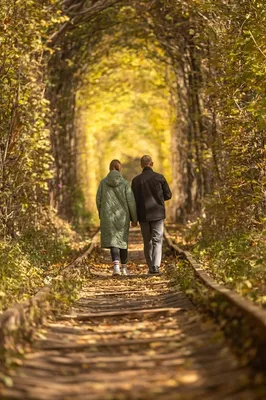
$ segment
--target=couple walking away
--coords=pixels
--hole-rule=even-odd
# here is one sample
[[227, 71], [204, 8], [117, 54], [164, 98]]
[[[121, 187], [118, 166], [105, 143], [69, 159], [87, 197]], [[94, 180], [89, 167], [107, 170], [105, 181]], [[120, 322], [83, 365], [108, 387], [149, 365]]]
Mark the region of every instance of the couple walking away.
[[119, 160], [113, 160], [110, 164], [110, 171], [106, 178], [102, 180], [97, 191], [96, 202], [100, 220], [101, 240], [101, 248], [110, 248], [113, 265], [113, 275], [127, 275], [128, 245], [128, 239], [130, 223], [134, 227], [140, 224], [144, 245], [144, 251], [147, 264], [151, 274], [158, 274], [161, 263], [165, 212], [165, 208], [164, 201], [171, 199], [172, 193], [164, 176], [153, 171], [153, 162], [150, 156], [146, 155], [141, 158], [141, 163], [142, 173], [133, 179], [131, 188], [129, 182], [124, 179], [121, 174], [122, 166]]

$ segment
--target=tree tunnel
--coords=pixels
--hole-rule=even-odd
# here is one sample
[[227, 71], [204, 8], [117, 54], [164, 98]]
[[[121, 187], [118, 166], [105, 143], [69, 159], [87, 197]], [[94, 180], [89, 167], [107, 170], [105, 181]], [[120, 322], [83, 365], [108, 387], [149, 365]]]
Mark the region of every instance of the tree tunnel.
[[[54, 182], [52, 200], [59, 209], [62, 215], [68, 218], [90, 216], [95, 212], [95, 196], [97, 185], [107, 172], [110, 159], [119, 157], [124, 165], [124, 176], [130, 180], [139, 172], [139, 159], [141, 155], [147, 153], [153, 156], [157, 170], [166, 175], [173, 189], [174, 197], [169, 215], [170, 219], [184, 218], [200, 208], [200, 200], [204, 193], [204, 168], [199, 169], [201, 151], [204, 144], [200, 143], [201, 127], [201, 114], [196, 84], [200, 85], [197, 65], [191, 65], [192, 73], [181, 69], [185, 30], [190, 29], [189, 24], [182, 15], [178, 16], [181, 31], [177, 37], [179, 44], [177, 49], [173, 45], [174, 53], [169, 48], [168, 32], [160, 26], [162, 16], [167, 22], [167, 14], [161, 15], [159, 4], [154, 8], [149, 2], [133, 5], [122, 5], [118, 2], [109, 7], [106, 1], [106, 9], [95, 14], [94, 18], [74, 24], [54, 43], [62, 48], [51, 61], [50, 72], [52, 80], [49, 96], [55, 110], [53, 124], [53, 145], [56, 164], [56, 178]], [[190, 46], [190, 51], [195, 50]]]
[[[94, 198], [97, 185], [107, 171], [110, 159], [119, 157], [125, 166], [124, 173], [129, 180], [138, 172], [138, 159], [144, 152], [154, 156], [157, 170], [165, 174], [170, 181], [174, 195], [169, 215], [173, 221], [184, 222], [200, 213], [205, 199], [219, 187], [240, 178], [242, 172], [233, 176], [229, 171], [233, 164], [240, 161], [232, 158], [230, 139], [239, 122], [227, 115], [237, 115], [244, 95], [235, 90], [233, 104], [231, 96], [234, 86], [240, 86], [240, 81], [225, 85], [227, 72], [235, 68], [236, 60], [226, 58], [228, 53], [227, 35], [229, 30], [237, 31], [241, 21], [234, 21], [235, 9], [225, 2], [221, 4], [209, 4], [195, 0], [180, 2], [154, 0], [122, 2], [113, 0], [82, 1], [78, 0], [64, 0], [64, 12], [68, 19], [52, 36], [51, 43], [55, 51], [49, 63], [49, 86], [47, 93], [53, 114], [50, 127], [55, 165], [55, 176], [50, 186], [52, 204], [64, 218], [76, 222], [84, 218], [92, 218], [95, 211]], [[229, 28], [225, 23], [224, 12], [228, 15], [232, 23]]]
[[144, 154], [152, 154], [157, 169], [171, 182], [171, 129], [172, 117], [171, 94], [169, 90], [167, 79], [170, 72], [166, 65], [157, 62], [149, 56], [149, 49], [122, 49], [114, 46], [99, 62], [90, 68], [81, 88], [77, 94], [77, 106], [76, 125], [79, 130], [77, 158], [77, 170], [78, 182], [84, 195], [86, 209], [91, 211], [95, 209], [95, 197], [97, 186], [102, 178], [107, 173], [110, 161], [114, 158], [122, 159], [123, 164], [123, 174], [130, 182], [140, 171], [139, 158]]

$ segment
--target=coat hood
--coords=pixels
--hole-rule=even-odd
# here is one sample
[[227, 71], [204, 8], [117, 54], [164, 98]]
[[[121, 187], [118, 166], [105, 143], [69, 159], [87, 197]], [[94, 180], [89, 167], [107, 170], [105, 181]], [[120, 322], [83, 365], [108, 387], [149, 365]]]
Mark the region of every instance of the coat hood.
[[124, 180], [120, 172], [115, 170], [111, 171], [110, 172], [104, 180], [107, 185], [111, 187], [116, 187], [120, 186], [123, 182]]

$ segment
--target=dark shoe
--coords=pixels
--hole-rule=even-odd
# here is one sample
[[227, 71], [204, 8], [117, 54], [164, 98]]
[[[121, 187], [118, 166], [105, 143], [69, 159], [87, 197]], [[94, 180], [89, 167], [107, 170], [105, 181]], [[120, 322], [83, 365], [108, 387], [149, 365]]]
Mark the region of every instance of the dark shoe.
[[153, 274], [159, 274], [160, 273], [159, 268], [158, 266], [153, 266], [151, 272]]

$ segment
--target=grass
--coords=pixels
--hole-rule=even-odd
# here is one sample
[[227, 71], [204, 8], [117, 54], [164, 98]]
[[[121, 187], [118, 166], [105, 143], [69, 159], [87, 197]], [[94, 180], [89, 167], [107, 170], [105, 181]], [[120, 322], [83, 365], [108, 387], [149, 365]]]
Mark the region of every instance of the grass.
[[53, 277], [57, 276], [62, 268], [75, 258], [82, 248], [88, 245], [89, 239], [84, 241], [81, 236], [71, 229], [70, 225], [64, 221], [53, 215], [48, 224], [47, 222], [37, 229], [28, 230], [20, 237], [16, 239], [12, 239], [0, 240], [0, 312], [4, 310], [14, 303], [21, 302], [33, 295]]
[[236, 291], [241, 295], [246, 297], [266, 308], [266, 229], [262, 227], [261, 229], [254, 229], [248, 232], [234, 232], [223, 236], [222, 234], [213, 236], [207, 232], [202, 232], [199, 228], [199, 224], [195, 223], [185, 227], [180, 227], [179, 232], [171, 232], [172, 237], [178, 245], [190, 251], [203, 267], [215, 280]]

